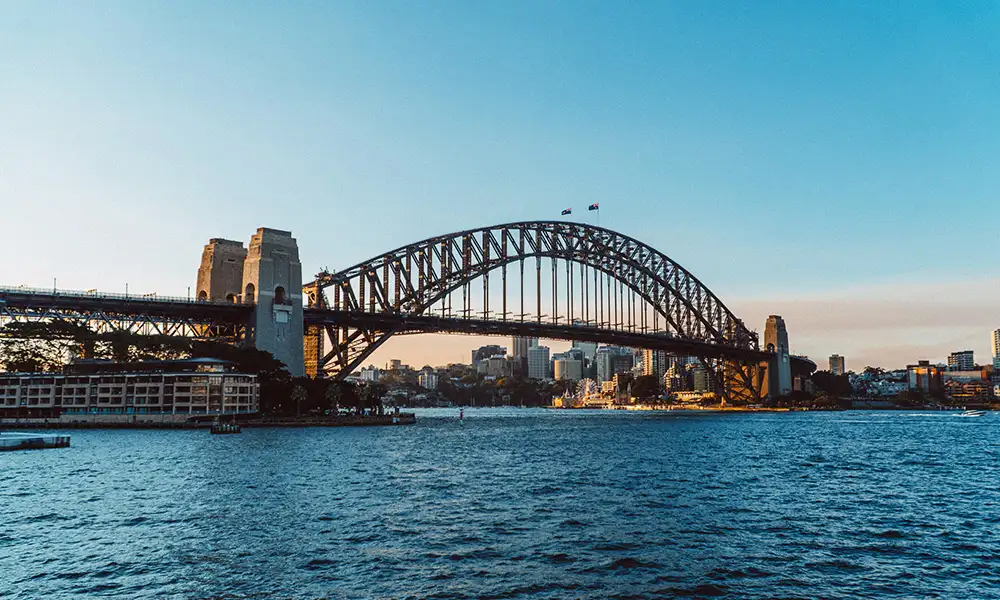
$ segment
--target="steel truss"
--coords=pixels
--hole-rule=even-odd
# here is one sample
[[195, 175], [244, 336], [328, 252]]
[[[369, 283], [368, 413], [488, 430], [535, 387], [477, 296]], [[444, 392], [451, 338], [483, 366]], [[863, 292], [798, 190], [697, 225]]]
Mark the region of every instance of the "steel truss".
[[85, 324], [98, 334], [124, 332], [140, 335], [158, 335], [237, 343], [251, 339], [250, 316], [253, 306], [245, 305], [99, 297], [52, 292], [0, 290], [0, 326], [15, 322], [37, 322], [64, 321]]
[[[483, 333], [490, 328], [521, 336], [545, 329], [544, 338], [591, 339], [613, 343], [614, 335], [627, 334], [633, 347], [667, 347], [711, 360], [727, 358], [749, 364], [766, 357], [759, 349], [758, 338], [715, 295], [686, 269], [659, 251], [628, 236], [607, 229], [579, 223], [542, 221], [514, 223], [452, 233], [404, 246], [335, 274], [325, 273], [304, 287], [311, 308], [306, 320], [321, 326], [332, 345], [318, 363], [332, 377], [345, 377], [393, 334], [420, 331], [471, 331], [475, 323]], [[543, 314], [543, 260], [551, 264], [551, 293], [550, 314]], [[473, 307], [472, 282], [482, 281], [481, 303]], [[498, 301], [490, 292], [491, 275], [503, 287]], [[536, 296], [525, 297], [525, 273], [528, 277]], [[508, 271], [518, 273], [517, 286], [509, 286]], [[747, 369], [729, 369], [734, 374]]]

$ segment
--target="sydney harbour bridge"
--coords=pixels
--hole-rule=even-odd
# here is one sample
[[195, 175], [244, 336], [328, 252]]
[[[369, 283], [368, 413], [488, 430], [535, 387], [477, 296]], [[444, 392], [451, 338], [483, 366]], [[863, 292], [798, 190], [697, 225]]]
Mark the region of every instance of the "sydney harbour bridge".
[[182, 336], [256, 345], [284, 361], [292, 373], [343, 379], [392, 336], [428, 333], [502, 335], [588, 341], [697, 357], [714, 379], [725, 400], [753, 402], [767, 394], [781, 356], [772, 349], [762, 350], [757, 336], [688, 270], [653, 247], [610, 229], [580, 223], [557, 221], [526, 221], [460, 231], [404, 245], [340, 271], [319, 273], [314, 281], [302, 283], [297, 246], [290, 232], [262, 228], [252, 237], [249, 252], [240, 243], [214, 238], [204, 251], [196, 298], [68, 292], [56, 289], [0, 288], [0, 323], [39, 320], [83, 321], [99, 332], [122, 330], [140, 334]]

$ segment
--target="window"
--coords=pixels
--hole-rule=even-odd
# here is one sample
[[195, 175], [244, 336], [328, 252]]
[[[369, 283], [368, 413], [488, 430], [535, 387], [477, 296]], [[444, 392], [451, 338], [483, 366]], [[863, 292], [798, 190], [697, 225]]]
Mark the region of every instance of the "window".
[[280, 286], [276, 286], [274, 293], [274, 303], [282, 305], [286, 304], [286, 293], [284, 287]]
[[245, 289], [244, 302], [248, 304], [253, 304], [255, 300], [255, 287], [252, 283], [248, 283]]

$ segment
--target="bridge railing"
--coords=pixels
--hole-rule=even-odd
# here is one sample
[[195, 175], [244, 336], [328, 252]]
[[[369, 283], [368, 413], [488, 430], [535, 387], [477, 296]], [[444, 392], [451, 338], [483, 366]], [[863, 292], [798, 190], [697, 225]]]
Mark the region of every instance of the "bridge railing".
[[50, 288], [36, 288], [25, 286], [0, 286], [0, 299], [5, 294], [26, 294], [83, 298], [118, 300], [133, 302], [158, 302], [221, 305], [228, 305], [233, 303], [222, 300], [199, 300], [195, 298], [159, 295], [155, 293], [142, 294], [108, 293], [95, 290], [69, 290]]

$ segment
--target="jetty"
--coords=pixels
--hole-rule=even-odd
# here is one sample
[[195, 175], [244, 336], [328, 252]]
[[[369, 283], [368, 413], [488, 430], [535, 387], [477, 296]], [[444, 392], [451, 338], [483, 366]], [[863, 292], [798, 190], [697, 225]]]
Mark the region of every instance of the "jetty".
[[6, 451], [30, 449], [61, 448], [70, 446], [70, 436], [66, 435], [52, 435], [35, 433], [13, 432], [0, 432], [0, 451]]

